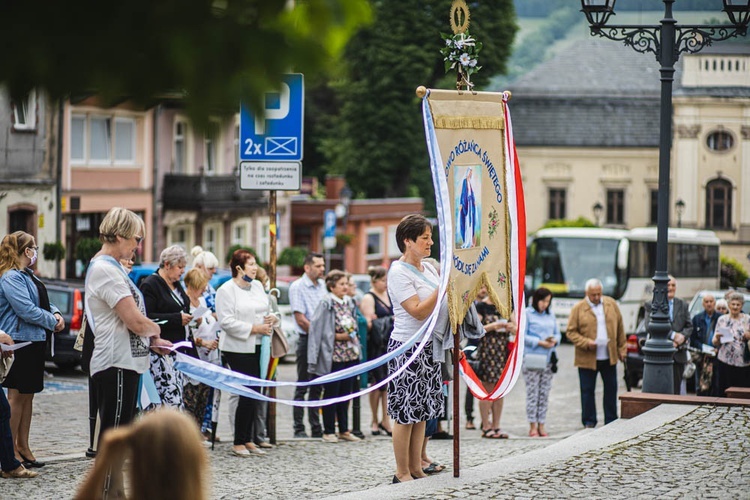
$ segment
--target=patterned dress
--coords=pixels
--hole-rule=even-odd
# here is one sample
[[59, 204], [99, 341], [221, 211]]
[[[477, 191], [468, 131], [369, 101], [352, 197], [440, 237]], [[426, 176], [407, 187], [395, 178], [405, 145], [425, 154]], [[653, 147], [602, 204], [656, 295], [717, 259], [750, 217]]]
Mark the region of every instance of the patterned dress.
[[[506, 363], [509, 339], [508, 332], [487, 332], [480, 341], [478, 349], [478, 368], [476, 371], [477, 375], [482, 381], [494, 384], [499, 380]], [[477, 311], [482, 319], [482, 324], [486, 325], [502, 319], [497, 310], [493, 304], [479, 301], [476, 305]]]

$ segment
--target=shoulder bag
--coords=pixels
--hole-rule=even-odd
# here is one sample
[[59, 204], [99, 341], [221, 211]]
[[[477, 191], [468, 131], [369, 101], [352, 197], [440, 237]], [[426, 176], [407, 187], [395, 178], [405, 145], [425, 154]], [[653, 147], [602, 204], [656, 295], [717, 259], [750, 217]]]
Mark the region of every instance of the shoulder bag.
[[533, 354], [529, 353], [524, 355], [524, 359], [523, 366], [528, 369], [537, 371], [546, 369], [548, 363], [548, 359], [546, 354]]
[[272, 294], [268, 294], [269, 300], [270, 310], [278, 316], [279, 320], [279, 325], [273, 326], [271, 334], [271, 356], [274, 358], [283, 358], [289, 351], [289, 345], [285, 333], [281, 327], [281, 315], [278, 307], [277, 298]]

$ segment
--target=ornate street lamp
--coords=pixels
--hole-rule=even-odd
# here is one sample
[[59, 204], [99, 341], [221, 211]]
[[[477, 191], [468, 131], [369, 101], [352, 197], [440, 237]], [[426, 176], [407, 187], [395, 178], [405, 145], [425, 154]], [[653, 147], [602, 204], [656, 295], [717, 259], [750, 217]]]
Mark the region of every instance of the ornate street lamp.
[[676, 203], [675, 202], [675, 206], [677, 217], [677, 227], [680, 228], [682, 227], [682, 216], [684, 212], [685, 207], [685, 203], [682, 199], [678, 199]]
[[595, 219], [595, 223], [597, 227], [600, 225], [600, 221], [603, 210], [603, 206], [598, 200], [593, 206], [592, 208]]
[[669, 215], [669, 181], [672, 128], [672, 85], [676, 61], [682, 52], [695, 53], [714, 42], [745, 35], [750, 17], [750, 0], [723, 0], [724, 10], [730, 19], [731, 25], [678, 25], [672, 14], [673, 0], [662, 0], [665, 7], [664, 16], [659, 25], [607, 25], [607, 21], [614, 13], [615, 0], [581, 0], [582, 9], [590, 25], [591, 34], [621, 42], [641, 53], [653, 52], [661, 66], [660, 136], [658, 193], [656, 271], [653, 279], [655, 283], [649, 327], [649, 337], [643, 349], [645, 356], [644, 362], [643, 393], [673, 393], [672, 358], [674, 351], [672, 343], [667, 337], [670, 331], [669, 312], [667, 297], [667, 235]]

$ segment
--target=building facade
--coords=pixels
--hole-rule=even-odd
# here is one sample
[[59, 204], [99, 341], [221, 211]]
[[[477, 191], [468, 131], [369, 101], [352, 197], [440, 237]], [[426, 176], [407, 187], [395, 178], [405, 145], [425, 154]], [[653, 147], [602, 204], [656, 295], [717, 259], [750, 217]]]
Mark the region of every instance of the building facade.
[[[246, 191], [240, 189], [238, 173], [239, 157], [239, 115], [226, 119], [215, 119], [208, 130], [199, 130], [191, 124], [179, 100], [166, 100], [154, 109], [156, 125], [156, 173], [154, 222], [155, 234], [153, 254], [157, 259], [161, 249], [173, 244], [180, 244], [189, 250], [196, 244], [216, 254], [223, 268], [227, 253], [232, 245], [250, 246], [256, 251], [262, 263], [270, 259], [270, 240], [269, 191]], [[285, 191], [277, 191], [277, 246], [279, 250], [289, 245], [291, 232], [290, 221], [289, 197]]]
[[37, 270], [40, 275], [50, 277], [58, 275], [57, 262], [44, 260], [42, 250], [45, 244], [55, 243], [60, 240], [57, 223], [59, 209], [56, 185], [57, 173], [57, 148], [56, 135], [53, 131], [58, 123], [54, 107], [50, 105], [43, 92], [33, 91], [23, 99], [12, 100], [5, 91], [0, 89], [0, 213], [3, 221], [3, 235], [19, 230], [25, 231], [35, 236], [39, 251]]
[[153, 112], [126, 102], [113, 106], [104, 106], [97, 96], [69, 100], [63, 107], [61, 179], [62, 211], [61, 228], [68, 254], [64, 273], [67, 278], [83, 279], [86, 261], [76, 251], [82, 248], [85, 242], [98, 237], [100, 223], [108, 211], [115, 206], [125, 207], [140, 215], [146, 223], [146, 236], [140, 257], [144, 260], [151, 260], [153, 253], [148, 243], [153, 233], [152, 223], [154, 163], [154, 133]]
[[[589, 38], [571, 43], [568, 48], [529, 72], [512, 86], [513, 94], [510, 104], [526, 194], [528, 232], [535, 232], [550, 220], [584, 217], [604, 227], [629, 228], [656, 225], [658, 188], [660, 82], [657, 62], [651, 54], [641, 54], [609, 40]], [[750, 197], [742, 195], [750, 186], [750, 46], [721, 43], [694, 55], [682, 53], [675, 76], [670, 189], [670, 225], [714, 230], [722, 241], [722, 254], [736, 258], [750, 270]]]

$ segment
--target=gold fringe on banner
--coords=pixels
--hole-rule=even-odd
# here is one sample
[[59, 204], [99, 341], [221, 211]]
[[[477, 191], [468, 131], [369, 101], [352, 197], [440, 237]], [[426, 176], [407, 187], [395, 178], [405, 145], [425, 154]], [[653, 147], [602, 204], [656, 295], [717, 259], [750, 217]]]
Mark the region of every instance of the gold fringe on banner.
[[502, 130], [504, 127], [504, 120], [502, 117], [488, 116], [450, 116], [445, 115], [434, 117], [435, 127], [439, 129], [481, 129]]

